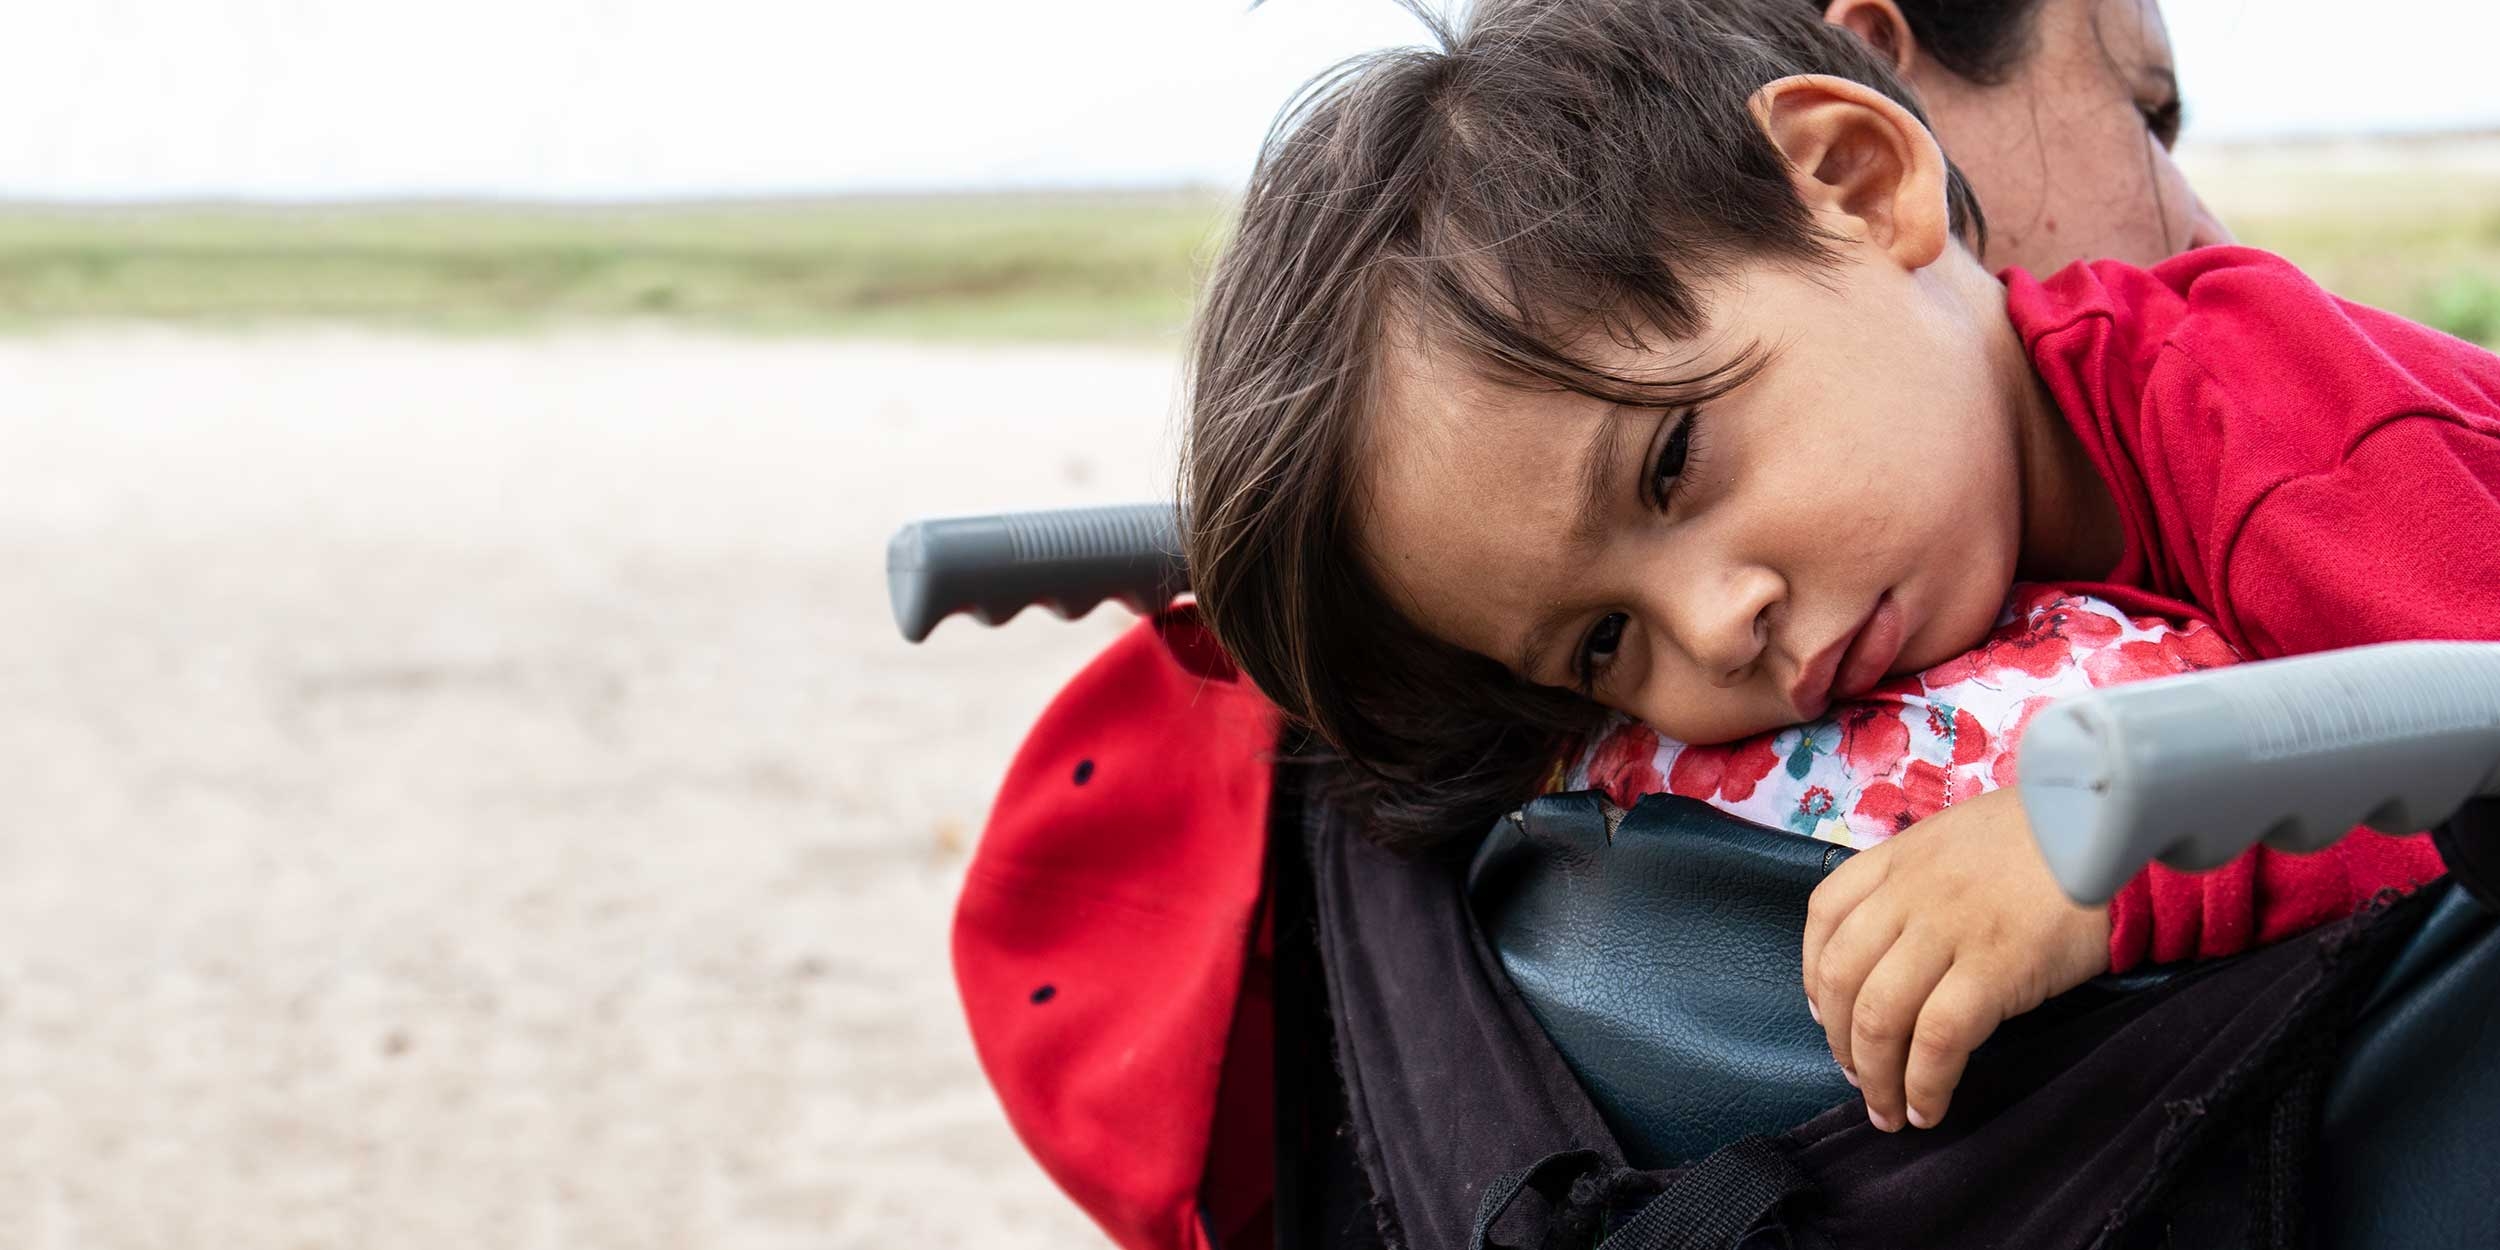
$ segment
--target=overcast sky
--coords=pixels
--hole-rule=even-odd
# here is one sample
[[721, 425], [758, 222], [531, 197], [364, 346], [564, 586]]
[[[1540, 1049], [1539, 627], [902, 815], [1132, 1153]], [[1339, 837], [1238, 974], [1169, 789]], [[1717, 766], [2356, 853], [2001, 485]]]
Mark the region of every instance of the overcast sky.
[[[1386, 0], [1274, 0], [1254, 13], [1240, 0], [196, 0], [28, 0], [0, 32], [0, 197], [92, 198], [467, 195], [595, 197], [1240, 180], [1272, 113], [1299, 81], [1346, 53], [1414, 39], [1415, 27]], [[2478, 0], [2166, 0], [2197, 136], [2500, 125], [2500, 5]]]

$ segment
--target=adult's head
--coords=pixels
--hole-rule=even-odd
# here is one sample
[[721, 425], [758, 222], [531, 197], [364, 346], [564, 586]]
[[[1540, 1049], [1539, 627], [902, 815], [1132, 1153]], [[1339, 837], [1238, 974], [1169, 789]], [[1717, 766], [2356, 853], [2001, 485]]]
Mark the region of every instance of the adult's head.
[[2107, 257], [2145, 265], [2192, 247], [2229, 240], [2227, 232], [2196, 196], [2170, 154], [2182, 122], [2177, 75], [2158, 0], [1780, 0], [1811, 5], [1880, 52], [1919, 95], [1938, 140], [1974, 189], [1990, 228], [1982, 259], [1992, 267], [2018, 266], [2043, 275], [2077, 259]]

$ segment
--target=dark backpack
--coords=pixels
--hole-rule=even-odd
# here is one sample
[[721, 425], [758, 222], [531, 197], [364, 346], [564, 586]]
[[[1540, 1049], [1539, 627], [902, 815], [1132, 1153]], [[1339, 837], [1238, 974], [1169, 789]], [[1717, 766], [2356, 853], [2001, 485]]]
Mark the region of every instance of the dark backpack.
[[2464, 892], [2444, 883], [2302, 938], [2170, 976], [2093, 983], [2006, 1027], [1973, 1060], [1946, 1125], [1926, 1132], [1876, 1133], [1835, 1073], [1795, 990], [1804, 897], [1844, 852], [1671, 799], [1615, 814], [1592, 795], [1539, 799], [1469, 862], [1393, 857], [1289, 785], [1277, 798], [1271, 882], [1278, 909], [1279, 1247], [1784, 1247], [2500, 1245], [2499, 1164], [2442, 1146], [2483, 1142], [2500, 1122], [2500, 929]]

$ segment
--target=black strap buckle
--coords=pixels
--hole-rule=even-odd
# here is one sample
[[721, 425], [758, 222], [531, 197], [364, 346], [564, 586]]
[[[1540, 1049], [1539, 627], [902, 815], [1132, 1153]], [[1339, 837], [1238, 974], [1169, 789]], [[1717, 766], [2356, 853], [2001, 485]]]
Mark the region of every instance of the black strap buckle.
[[[1782, 1204], [1814, 1187], [1771, 1137], [1754, 1136], [1737, 1141], [1676, 1172], [1662, 1190], [1605, 1234], [1595, 1250], [1729, 1250], [1753, 1232]], [[1551, 1154], [1528, 1167], [1502, 1176], [1484, 1190], [1469, 1243], [1470, 1250], [1508, 1250], [1507, 1244], [1492, 1241], [1493, 1232], [1523, 1192], [1536, 1191], [1554, 1211], [1565, 1209], [1574, 1184], [1607, 1165], [1596, 1151], [1574, 1150]]]

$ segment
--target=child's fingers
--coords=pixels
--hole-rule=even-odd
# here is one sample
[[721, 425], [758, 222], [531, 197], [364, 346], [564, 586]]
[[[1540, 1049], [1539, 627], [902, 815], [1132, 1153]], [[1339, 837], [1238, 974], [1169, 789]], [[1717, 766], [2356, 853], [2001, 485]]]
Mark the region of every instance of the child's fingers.
[[1814, 982], [1808, 988], [1836, 1062], [1853, 1081], [1857, 1079], [1852, 1051], [1852, 1029], [1861, 987], [1903, 930], [1904, 918], [1899, 907], [1880, 895], [1854, 906], [1823, 945]]
[[1882, 845], [1857, 854], [1832, 871], [1811, 894], [1802, 947], [1802, 976], [1810, 1007], [1829, 1032], [1834, 1020], [1845, 1021], [1846, 1017], [1834, 1015], [1829, 1005], [1820, 1001], [1818, 990], [1823, 953], [1833, 933], [1864, 899], [1880, 885], [1885, 876]]
[[1925, 1129], [1942, 1121], [1972, 1053], [2003, 1020], [1996, 992], [1989, 979], [1968, 965], [1957, 965], [1937, 984], [1920, 1011], [1908, 1055], [1904, 1080], [1909, 1122]]
[[1904, 1069], [1926, 1002], [1955, 965], [1952, 947], [1911, 930], [1893, 942], [1858, 990], [1850, 1030], [1850, 1055], [1871, 1122], [1885, 1132], [1897, 1131], [1905, 1122]]

